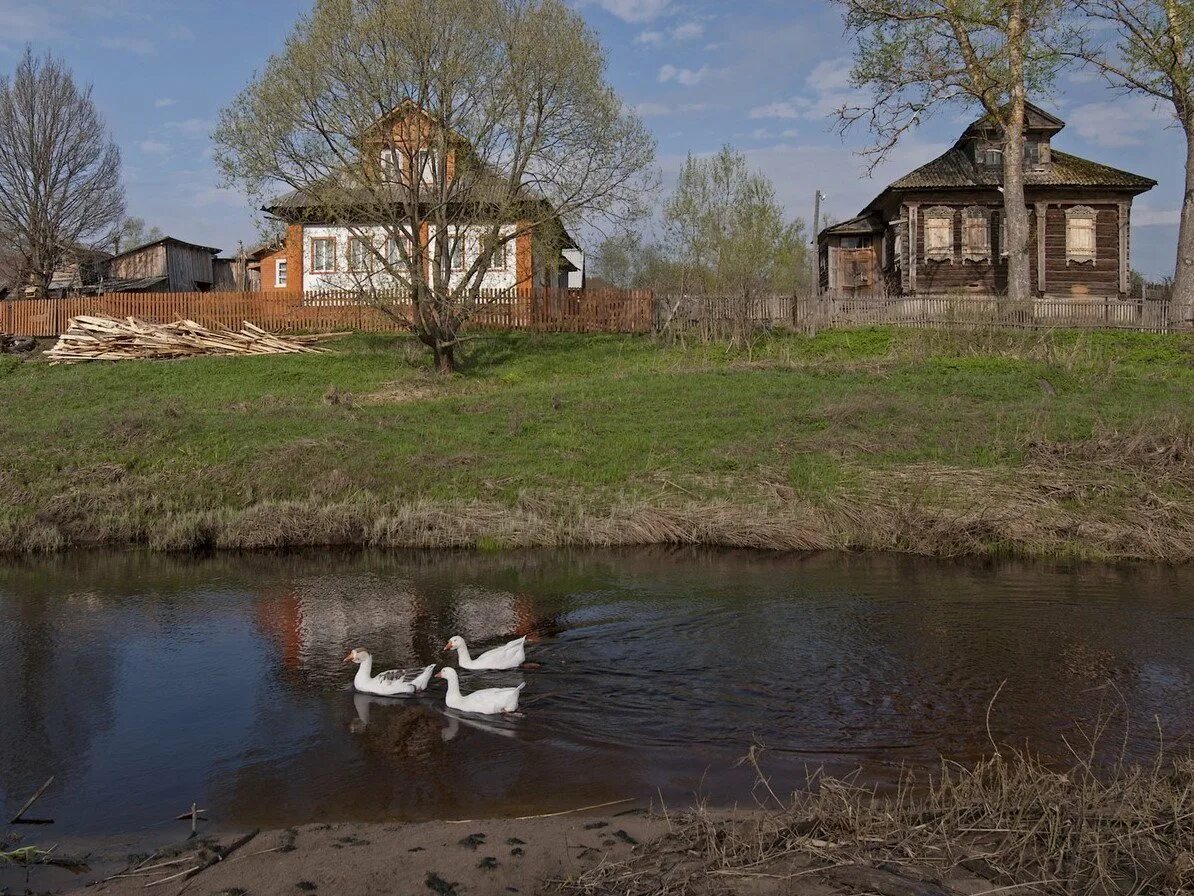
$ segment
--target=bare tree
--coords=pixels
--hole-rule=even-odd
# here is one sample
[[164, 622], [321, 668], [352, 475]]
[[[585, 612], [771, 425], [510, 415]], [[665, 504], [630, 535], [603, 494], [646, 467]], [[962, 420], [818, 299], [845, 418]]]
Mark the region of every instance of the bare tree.
[[159, 240], [165, 235], [156, 225], [147, 227], [145, 220], [139, 217], [125, 217], [114, 227], [107, 241], [107, 246], [113, 254], [120, 254], [134, 248]]
[[13, 76], [0, 79], [0, 232], [7, 234], [19, 266], [18, 283], [31, 285], [35, 295], [45, 295], [63, 254], [79, 244], [106, 233], [124, 214], [123, 190], [120, 179], [120, 155], [92, 101], [90, 87], [80, 88], [67, 68], [51, 55], [35, 57], [28, 46]]
[[1194, 3], [1189, 0], [1076, 0], [1082, 10], [1091, 20], [1111, 24], [1115, 29], [1117, 41], [1100, 40], [1105, 29], [1090, 29], [1076, 51], [1076, 55], [1102, 72], [1113, 86], [1148, 97], [1170, 108], [1186, 139], [1185, 177], [1171, 305], [1171, 319], [1176, 323], [1194, 324]]
[[838, 114], [843, 131], [862, 121], [876, 137], [875, 145], [868, 150], [874, 168], [904, 136], [941, 107], [979, 108], [1002, 137], [1004, 206], [1008, 241], [1008, 293], [1013, 302], [1031, 298], [1028, 213], [1024, 193], [1024, 131], [1027, 94], [1045, 90], [1068, 60], [1063, 48], [1073, 43], [1072, 26], [1065, 14], [1073, 0], [834, 0], [846, 9], [847, 26], [857, 37], [853, 78], [855, 86], [871, 92], [866, 104], [842, 107]]
[[[586, 223], [618, 225], [641, 214], [655, 145], [638, 118], [622, 104], [605, 81], [605, 59], [594, 34], [564, 0], [317, 0], [313, 12], [299, 21], [284, 48], [222, 114], [215, 138], [226, 178], [260, 197], [282, 187], [293, 191], [287, 202], [297, 218], [346, 227], [370, 258], [367, 274], [345, 284], [367, 292], [378, 283], [394, 284], [410, 295], [412, 311], [374, 295], [377, 306], [410, 328], [433, 352], [438, 370], [452, 371], [463, 326], [487, 301], [480, 289], [490, 268], [524, 237], [533, 238], [543, 257], [566, 242], [568, 230]], [[466, 262], [466, 240], [477, 242]]]

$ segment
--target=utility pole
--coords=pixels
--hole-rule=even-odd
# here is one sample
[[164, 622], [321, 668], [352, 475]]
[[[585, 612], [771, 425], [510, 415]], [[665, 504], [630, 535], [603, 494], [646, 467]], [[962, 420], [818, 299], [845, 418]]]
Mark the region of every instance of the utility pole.
[[820, 279], [819, 250], [818, 238], [820, 229], [821, 203], [828, 197], [818, 188], [815, 193], [812, 236], [811, 268], [813, 293], [818, 296], [821, 294]]

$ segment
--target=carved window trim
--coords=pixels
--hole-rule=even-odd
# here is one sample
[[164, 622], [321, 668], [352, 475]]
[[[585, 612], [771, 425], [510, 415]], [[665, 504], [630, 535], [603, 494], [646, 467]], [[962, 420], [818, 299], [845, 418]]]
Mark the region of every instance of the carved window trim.
[[[963, 261], [990, 263], [992, 251], [991, 238], [991, 210], [987, 208], [978, 206], [971, 206], [964, 209], [962, 213], [962, 257]], [[970, 221], [983, 221], [981, 245], [975, 245], [971, 243], [972, 235]]]
[[[921, 227], [923, 236], [924, 248], [924, 257], [925, 261], [950, 262], [954, 261], [955, 246], [954, 231], [955, 209], [943, 206], [935, 206], [923, 210]], [[930, 247], [929, 240], [930, 231], [937, 229], [930, 226], [941, 221], [947, 222], [948, 228], [948, 241], [946, 245]]]
[[[1088, 263], [1095, 264], [1097, 257], [1097, 227], [1098, 211], [1088, 206], [1079, 205], [1067, 208], [1065, 212], [1066, 220], [1065, 245], [1067, 265]], [[1078, 245], [1076, 237], [1079, 233], [1086, 233], [1089, 238], [1089, 246]]]

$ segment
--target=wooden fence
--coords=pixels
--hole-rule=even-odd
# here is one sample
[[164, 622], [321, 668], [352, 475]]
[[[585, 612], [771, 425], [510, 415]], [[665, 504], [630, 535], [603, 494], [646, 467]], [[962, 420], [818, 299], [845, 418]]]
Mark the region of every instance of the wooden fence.
[[998, 327], [1021, 329], [1074, 328], [1079, 329], [1121, 329], [1163, 333], [1178, 328], [1170, 319], [1169, 301], [1122, 300], [1115, 298], [1036, 298], [1024, 303], [1013, 303], [1002, 297], [962, 296], [928, 296], [858, 297], [826, 294], [821, 296], [805, 295], [743, 297], [658, 295], [655, 301], [654, 326], [657, 331], [668, 330], [718, 338], [766, 328], [793, 329], [807, 332], [825, 328], [842, 328], [872, 325], [890, 325], [929, 328], [975, 328]]
[[[408, 294], [380, 294], [364, 299], [357, 293], [339, 292], [291, 294], [205, 292], [201, 293], [133, 293], [0, 302], [0, 332], [18, 336], [51, 337], [65, 332], [72, 317], [91, 314], [139, 318], [160, 323], [186, 319], [208, 326], [239, 328], [244, 321], [274, 332], [356, 330], [394, 332], [410, 329], [401, 320], [409, 320], [413, 308]], [[468, 326], [489, 329], [519, 329], [558, 332], [647, 332], [651, 329], [651, 291], [534, 289], [530, 290], [482, 292]]]

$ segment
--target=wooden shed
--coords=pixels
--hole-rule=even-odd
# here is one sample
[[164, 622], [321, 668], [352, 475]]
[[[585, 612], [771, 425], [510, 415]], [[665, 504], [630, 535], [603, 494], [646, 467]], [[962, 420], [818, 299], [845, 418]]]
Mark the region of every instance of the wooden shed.
[[[129, 283], [128, 291], [202, 292], [211, 290], [217, 281], [214, 259], [219, 253], [219, 249], [187, 242], [171, 237], [166, 237], [114, 256], [108, 264], [108, 280]], [[111, 282], [107, 289], [114, 291]]]

